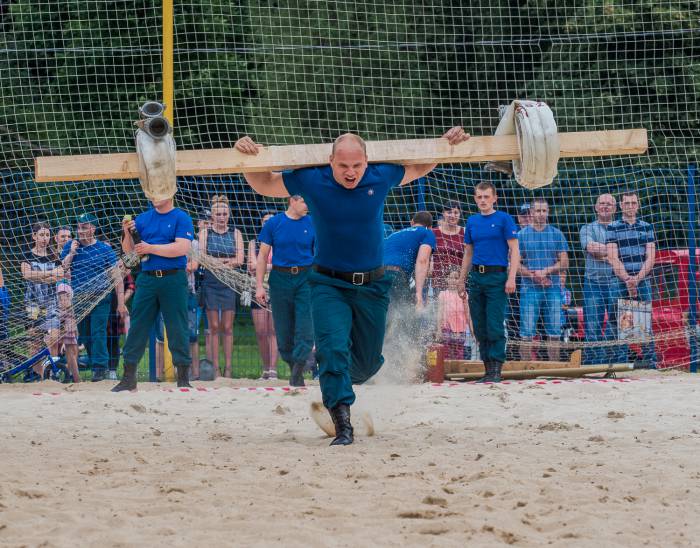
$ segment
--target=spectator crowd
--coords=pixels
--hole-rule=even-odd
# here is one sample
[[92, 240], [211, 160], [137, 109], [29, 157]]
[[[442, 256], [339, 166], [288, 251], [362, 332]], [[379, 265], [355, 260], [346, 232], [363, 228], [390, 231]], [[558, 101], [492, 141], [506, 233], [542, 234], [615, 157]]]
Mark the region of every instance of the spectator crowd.
[[[286, 211], [262, 211], [258, 234], [246, 243], [242, 231], [233, 224], [228, 198], [216, 195], [196, 224], [197, 232], [187, 264], [189, 336], [193, 380], [200, 377], [200, 328], [204, 328], [204, 353], [216, 376], [234, 376], [235, 316], [242, 306], [249, 306], [261, 361], [261, 379], [276, 379], [279, 357], [289, 365], [292, 385], [304, 385], [304, 372], [315, 367], [307, 275], [313, 261], [315, 239], [306, 204], [300, 196], [289, 197]], [[630, 348], [621, 339], [618, 326], [618, 300], [652, 301], [651, 275], [657, 247], [653, 227], [639, 218], [640, 202], [636, 193], [623, 193], [618, 200], [608, 193], [597, 196], [591, 222], [580, 227], [578, 242], [568, 242], [562, 230], [550, 223], [549, 203], [539, 197], [517, 208], [517, 237], [521, 258], [516, 292], [509, 297], [506, 325], [508, 337], [519, 341], [519, 359], [560, 360], [570, 296], [567, 283], [572, 252], [585, 258], [582, 286], [585, 343], [584, 364], [604, 364], [629, 361]], [[123, 337], [130, 331], [129, 306], [140, 279], [119, 259], [119, 250], [98, 236], [102, 220], [87, 211], [77, 217], [73, 226], [53, 227], [42, 221], [31, 228], [31, 241], [21, 258], [20, 269], [24, 284], [24, 328], [30, 335], [30, 354], [48, 346], [53, 356], [64, 355], [68, 379], [79, 382], [78, 365], [92, 370], [91, 380], [116, 379]], [[450, 358], [477, 357], [469, 306], [459, 286], [465, 239], [462, 204], [451, 200], [439, 208], [436, 227], [430, 212], [417, 212], [409, 227], [397, 231], [385, 224], [385, 270], [392, 284], [388, 323], [415, 331], [421, 326], [410, 318], [411, 308], [435, 310], [432, 335], [445, 344]], [[216, 274], [223, 268], [248, 273], [252, 287], [244, 299]], [[0, 340], [8, 337], [10, 299], [0, 264]], [[632, 358], [639, 367], [656, 367], [654, 342], [643, 340]], [[158, 376], [162, 378], [163, 320], [156, 319], [159, 360]], [[626, 337], [630, 336], [629, 318], [622, 318]], [[90, 311], [75, 318], [79, 305]], [[637, 341], [645, 336], [637, 325]], [[30, 378], [42, 378], [38, 368]]]

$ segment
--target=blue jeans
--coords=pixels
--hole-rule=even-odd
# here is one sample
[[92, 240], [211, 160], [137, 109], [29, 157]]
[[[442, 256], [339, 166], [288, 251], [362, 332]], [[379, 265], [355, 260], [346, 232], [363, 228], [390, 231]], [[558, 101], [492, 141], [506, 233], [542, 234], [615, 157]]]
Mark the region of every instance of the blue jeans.
[[537, 324], [541, 309], [544, 308], [544, 322], [546, 335], [550, 337], [561, 337], [561, 325], [562, 299], [560, 287], [556, 286], [547, 287], [535, 286], [523, 286], [520, 297], [520, 335], [524, 338], [531, 338], [535, 336]]
[[[616, 279], [611, 279], [607, 282], [598, 282], [587, 278], [584, 282], [584, 309], [585, 339], [587, 343], [593, 343], [601, 341], [614, 341], [617, 337], [617, 301], [619, 294], [619, 288]], [[626, 361], [625, 349], [620, 346], [606, 346], [600, 347], [593, 344], [584, 348], [583, 364], [619, 363]], [[604, 321], [607, 312], [607, 322]]]
[[0, 288], [0, 340], [8, 339], [9, 320], [10, 298], [9, 293], [4, 286]]
[[[651, 283], [649, 278], [644, 278], [637, 287], [637, 295], [635, 299], [642, 302], [652, 302], [652, 290]], [[640, 345], [642, 352], [642, 359], [648, 362], [649, 366], [656, 367], [656, 361], [655, 346], [653, 340], [649, 343]], [[631, 299], [625, 283], [618, 279], [617, 282], [617, 290], [616, 299], [619, 298]], [[625, 344], [622, 348], [625, 356], [628, 354], [628, 348]]]
[[[109, 362], [109, 356], [107, 346], [107, 324], [111, 306], [111, 292], [98, 303], [86, 317], [78, 324], [79, 335], [89, 354], [93, 372], [107, 369]], [[75, 302], [79, 302], [85, 298], [78, 294], [75, 298]]]

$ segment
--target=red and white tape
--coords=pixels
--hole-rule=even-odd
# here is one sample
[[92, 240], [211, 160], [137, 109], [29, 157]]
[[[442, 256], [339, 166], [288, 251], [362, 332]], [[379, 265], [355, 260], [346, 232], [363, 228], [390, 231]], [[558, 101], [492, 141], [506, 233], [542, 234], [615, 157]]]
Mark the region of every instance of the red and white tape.
[[[255, 393], [273, 393], [277, 392], [286, 393], [305, 391], [307, 387], [301, 387], [279, 386], [275, 387], [267, 386], [253, 386], [251, 387], [208, 387], [178, 388], [160, 388], [159, 392], [176, 393], [191, 393], [212, 392], [224, 389], [229, 389], [242, 392]], [[33, 392], [32, 396], [60, 396], [66, 392]]]

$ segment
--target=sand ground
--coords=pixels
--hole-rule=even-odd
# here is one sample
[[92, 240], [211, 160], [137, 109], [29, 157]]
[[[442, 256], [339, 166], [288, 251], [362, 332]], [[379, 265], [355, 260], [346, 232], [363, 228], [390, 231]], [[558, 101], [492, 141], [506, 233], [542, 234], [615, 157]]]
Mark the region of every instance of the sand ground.
[[700, 376], [653, 373], [629, 382], [516, 383], [487, 386], [378, 385], [359, 387], [355, 412], [370, 411], [378, 433], [370, 439], [359, 431], [354, 446], [333, 449], [309, 417], [309, 403], [320, 398], [318, 386], [301, 393], [240, 391], [233, 387], [256, 382], [216, 381], [217, 390], [184, 393], [163, 391], [168, 385], [142, 385], [137, 393], [111, 394], [112, 381], [65, 386], [54, 383], [0, 386], [0, 545], [5, 546], [442, 546], [546, 545], [561, 546], [688, 546], [700, 544], [700, 457]]

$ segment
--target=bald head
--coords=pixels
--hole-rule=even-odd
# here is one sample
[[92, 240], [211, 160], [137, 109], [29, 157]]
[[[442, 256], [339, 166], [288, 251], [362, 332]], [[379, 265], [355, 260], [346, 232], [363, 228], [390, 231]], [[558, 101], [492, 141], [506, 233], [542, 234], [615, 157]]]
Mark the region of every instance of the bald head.
[[364, 140], [352, 133], [345, 133], [337, 138], [333, 143], [332, 152], [329, 161], [335, 181], [347, 189], [352, 190], [358, 185], [364, 174], [367, 168], [367, 163], [366, 146]]
[[598, 222], [605, 224], [609, 224], [612, 220], [616, 211], [616, 199], [610, 194], [605, 193], [599, 196], [596, 202], [595, 206]]
[[336, 138], [332, 147], [332, 157], [339, 149], [351, 151], [359, 148], [366, 157], [366, 145], [364, 140], [356, 134], [350, 133], [344, 133]]

